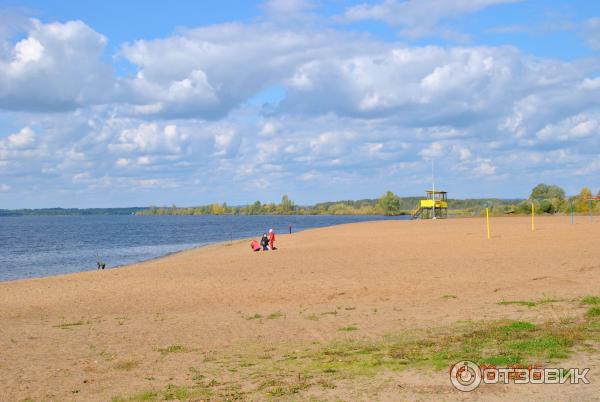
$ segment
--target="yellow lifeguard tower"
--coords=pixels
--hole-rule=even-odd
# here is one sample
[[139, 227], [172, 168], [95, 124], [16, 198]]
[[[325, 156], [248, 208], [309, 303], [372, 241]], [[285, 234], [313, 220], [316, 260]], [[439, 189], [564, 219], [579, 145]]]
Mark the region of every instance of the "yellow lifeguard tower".
[[447, 218], [447, 210], [448, 206], [447, 199], [447, 192], [443, 191], [427, 190], [426, 193], [427, 198], [419, 201], [420, 202], [413, 214], [413, 219], [419, 218], [424, 219], [442, 219]]

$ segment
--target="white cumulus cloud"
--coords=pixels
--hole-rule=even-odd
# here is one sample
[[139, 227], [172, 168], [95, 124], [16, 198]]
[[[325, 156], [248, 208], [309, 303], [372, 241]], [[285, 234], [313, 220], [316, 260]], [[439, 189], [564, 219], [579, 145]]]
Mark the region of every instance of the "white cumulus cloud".
[[102, 61], [102, 53], [106, 43], [106, 38], [93, 30], [82, 21], [71, 21], [64, 23], [46, 23], [33, 19], [28, 26], [27, 37], [18, 42], [4, 54], [0, 53], [0, 108], [12, 110], [57, 111], [73, 109], [83, 105], [103, 102], [113, 99], [114, 79], [111, 66]]
[[142, 123], [137, 126], [125, 129], [119, 134], [115, 142], [109, 145], [109, 149], [115, 152], [130, 153], [140, 152], [147, 153], [163, 153], [167, 154], [171, 153], [176, 154], [181, 153], [186, 144], [188, 138], [187, 134], [178, 132], [176, 125], [170, 124], [163, 127], [156, 123]]
[[26, 149], [31, 147], [34, 145], [36, 137], [35, 132], [29, 127], [25, 127], [17, 133], [9, 135], [5, 140], [0, 142], [0, 146], [9, 149]]
[[365, 3], [350, 7], [345, 13], [345, 19], [349, 21], [374, 20], [382, 21], [391, 25], [401, 28], [404, 35], [416, 38], [436, 34], [440, 34], [457, 38], [461, 34], [440, 28], [439, 23], [447, 19], [470, 13], [476, 12], [493, 5], [516, 2], [522, 0], [385, 0], [375, 4]]

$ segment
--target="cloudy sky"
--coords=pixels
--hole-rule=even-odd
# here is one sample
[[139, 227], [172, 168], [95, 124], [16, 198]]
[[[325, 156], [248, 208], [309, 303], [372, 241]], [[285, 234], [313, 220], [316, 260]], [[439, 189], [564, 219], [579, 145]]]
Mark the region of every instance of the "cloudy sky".
[[600, 1], [489, 0], [380, 0], [371, 2], [334, 0], [202, 1], [0, 1], [0, 208], [137, 206], [175, 204], [183, 206], [226, 201], [231, 204], [279, 200], [284, 193], [301, 204], [330, 200], [375, 197], [389, 189], [400, 195], [419, 195], [430, 185], [431, 159], [435, 160], [436, 186], [448, 190], [451, 197], [525, 197], [538, 182], [556, 183], [573, 194], [586, 184], [596, 192], [600, 186]]

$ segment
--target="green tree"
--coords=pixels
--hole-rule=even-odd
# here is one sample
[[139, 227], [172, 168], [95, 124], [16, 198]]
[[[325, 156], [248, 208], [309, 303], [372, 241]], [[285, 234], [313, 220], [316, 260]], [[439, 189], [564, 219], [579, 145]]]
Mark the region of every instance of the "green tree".
[[565, 196], [565, 192], [561, 187], [554, 185], [547, 185], [542, 183], [533, 188], [530, 197], [531, 200], [539, 204], [539, 211], [543, 213], [554, 213], [566, 209]]
[[592, 194], [591, 190], [587, 187], [583, 187], [585, 188], [582, 188], [579, 195], [575, 198], [574, 203], [574, 207], [577, 212], [581, 212], [585, 213], [589, 212], [589, 199], [591, 198]]
[[278, 207], [278, 212], [284, 214], [290, 214], [292, 213], [294, 209], [294, 205], [293, 200], [292, 202], [286, 194], [282, 198], [280, 205]]
[[542, 199], [539, 203], [538, 207], [538, 212], [541, 213], [548, 213], [552, 214], [556, 212], [554, 206], [549, 199]]
[[257, 200], [252, 204], [247, 207], [247, 214], [251, 215], [255, 215], [260, 214], [262, 210], [262, 206], [260, 201]]
[[267, 204], [263, 204], [262, 209], [263, 213], [268, 214], [272, 214], [276, 212], [276, 205], [273, 203], [269, 203]]
[[521, 214], [526, 214], [530, 213], [531, 209], [531, 207], [530, 202], [526, 201], [521, 201], [517, 206], [517, 212]]
[[388, 191], [383, 195], [381, 196], [378, 202], [378, 207], [382, 210], [383, 214], [388, 216], [395, 215], [400, 215], [400, 201], [399, 197], [392, 192]]
[[210, 205], [210, 214], [215, 215], [221, 215], [225, 213], [225, 210], [222, 204], [215, 203]]
[[533, 188], [531, 194], [531, 198], [539, 200], [544, 199], [549, 199], [556, 198], [565, 199], [565, 192], [560, 186], [553, 185], [540, 184]]

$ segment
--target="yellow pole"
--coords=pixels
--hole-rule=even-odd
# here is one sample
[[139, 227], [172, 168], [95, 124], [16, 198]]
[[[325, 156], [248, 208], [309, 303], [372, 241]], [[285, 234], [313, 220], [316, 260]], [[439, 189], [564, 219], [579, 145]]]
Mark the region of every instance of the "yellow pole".
[[535, 231], [535, 226], [534, 219], [535, 211], [534, 204], [532, 201], [532, 215], [531, 228], [532, 232]]
[[490, 209], [486, 208], [486, 215], [487, 233], [487, 238], [490, 239], [490, 232], [489, 215], [489, 210]]

